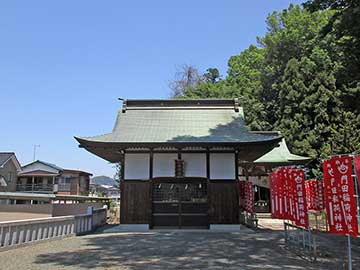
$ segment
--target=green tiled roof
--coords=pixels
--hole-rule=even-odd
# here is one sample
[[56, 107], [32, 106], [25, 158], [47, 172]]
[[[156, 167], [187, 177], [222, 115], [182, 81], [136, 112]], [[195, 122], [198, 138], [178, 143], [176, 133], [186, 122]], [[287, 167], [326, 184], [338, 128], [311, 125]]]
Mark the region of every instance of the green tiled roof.
[[266, 163], [287, 164], [292, 164], [290, 163], [297, 164], [301, 163], [300, 164], [309, 162], [311, 159], [310, 157], [306, 157], [293, 154], [290, 152], [287, 146], [284, 138], [283, 138], [278, 147], [273, 148], [272, 150], [254, 161], [254, 163]]
[[230, 147], [235, 151], [246, 161], [253, 161], [258, 158], [278, 144], [282, 137], [278, 133], [264, 134], [259, 134], [248, 131], [245, 126], [243, 111], [236, 100], [125, 100], [122, 111], [119, 111], [115, 125], [111, 133], [90, 137], [75, 137], [81, 146], [90, 152], [111, 162], [118, 162], [121, 157], [121, 151], [125, 149], [141, 148], [150, 149], [160, 147], [184, 148], [189, 147]]
[[274, 135], [255, 134], [248, 131], [245, 126], [242, 107], [236, 111], [233, 107], [225, 108], [222, 107], [218, 108], [177, 108], [175, 109], [167, 107], [159, 109], [153, 108], [147, 108], [145, 109], [137, 107], [119, 111], [113, 131], [107, 134], [91, 137], [80, 137], [77, 139], [94, 142], [123, 143], [167, 143], [190, 142], [212, 143], [231, 142], [256, 142], [269, 141], [280, 138], [280, 136]]

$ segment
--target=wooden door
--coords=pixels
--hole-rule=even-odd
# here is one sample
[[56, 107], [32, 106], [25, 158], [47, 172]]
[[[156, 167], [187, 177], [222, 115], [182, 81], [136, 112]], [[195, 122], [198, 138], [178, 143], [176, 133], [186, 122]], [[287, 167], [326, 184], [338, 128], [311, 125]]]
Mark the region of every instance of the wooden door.
[[199, 180], [182, 178], [165, 181], [154, 181], [152, 188], [152, 225], [156, 228], [166, 227], [171, 228], [208, 228], [208, 210], [207, 191], [206, 180], [204, 179]]

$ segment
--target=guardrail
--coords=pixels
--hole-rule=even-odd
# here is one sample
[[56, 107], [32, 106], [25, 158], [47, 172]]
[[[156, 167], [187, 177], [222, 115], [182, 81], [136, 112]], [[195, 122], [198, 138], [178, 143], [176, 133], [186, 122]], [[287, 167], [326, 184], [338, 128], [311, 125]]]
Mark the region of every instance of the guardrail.
[[0, 222], [0, 248], [10, 247], [45, 240], [75, 235], [82, 235], [90, 232], [102, 225], [106, 224], [106, 209], [96, 209], [91, 212], [93, 213], [73, 216], [55, 217], [34, 219], [26, 220], [14, 221]]
[[284, 222], [285, 243], [290, 247], [296, 249], [302, 253], [302, 256], [308, 256], [308, 259], [312, 261], [317, 261], [317, 247], [316, 236], [310, 228], [305, 228], [291, 224], [287, 222]]

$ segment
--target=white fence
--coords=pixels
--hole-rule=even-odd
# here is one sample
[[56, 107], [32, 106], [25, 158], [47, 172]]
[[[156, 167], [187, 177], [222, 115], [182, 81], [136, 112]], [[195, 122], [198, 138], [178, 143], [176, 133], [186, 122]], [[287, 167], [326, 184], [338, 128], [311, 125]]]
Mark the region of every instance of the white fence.
[[10, 247], [27, 243], [56, 238], [74, 235], [79, 235], [88, 233], [92, 231], [96, 228], [106, 223], [106, 209], [95, 209], [92, 213], [83, 215], [58, 217], [41, 218], [37, 219], [14, 221], [0, 222], [0, 249], [6, 247]]

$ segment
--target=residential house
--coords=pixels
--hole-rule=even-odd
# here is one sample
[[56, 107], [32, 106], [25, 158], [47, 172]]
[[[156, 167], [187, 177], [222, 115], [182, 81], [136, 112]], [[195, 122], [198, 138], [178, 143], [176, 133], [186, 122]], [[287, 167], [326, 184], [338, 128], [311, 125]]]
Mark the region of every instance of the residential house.
[[73, 195], [89, 195], [89, 183], [91, 174], [87, 172], [76, 170], [64, 169], [54, 164], [38, 160], [37, 160], [22, 167], [21, 172], [18, 174], [17, 191], [26, 192], [49, 193], [53, 193]]
[[17, 175], [20, 170], [21, 170], [21, 166], [19, 162], [16, 157], [15, 153], [11, 152], [0, 152], [0, 192], [9, 192], [16, 191]]

